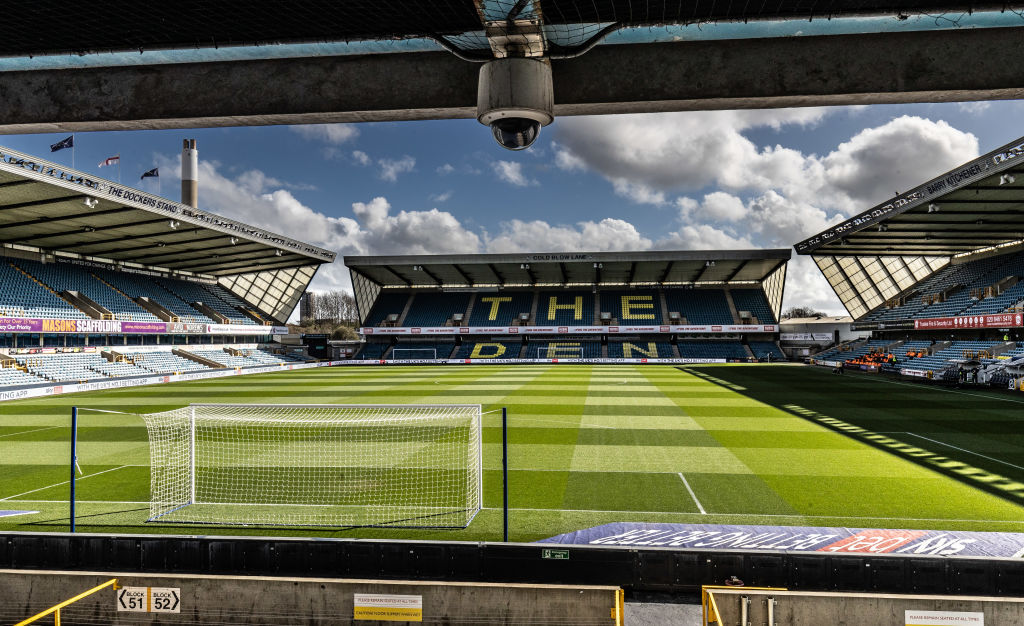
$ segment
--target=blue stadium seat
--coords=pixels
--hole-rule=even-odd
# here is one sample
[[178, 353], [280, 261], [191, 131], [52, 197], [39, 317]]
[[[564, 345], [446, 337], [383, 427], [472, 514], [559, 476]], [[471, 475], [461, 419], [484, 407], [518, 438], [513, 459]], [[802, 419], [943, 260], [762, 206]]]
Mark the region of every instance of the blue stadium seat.
[[637, 289], [629, 291], [600, 291], [600, 312], [609, 312], [617, 324], [628, 325], [660, 325], [663, 319], [661, 299], [658, 291]]
[[468, 325], [473, 327], [486, 326], [510, 326], [514, 324], [521, 313], [527, 313], [531, 311], [534, 295], [533, 291], [527, 292], [503, 291], [499, 292], [483, 292], [477, 293]]
[[453, 314], [460, 313], [465, 314], [468, 307], [469, 293], [460, 293], [416, 292], [414, 296], [408, 313], [403, 323], [404, 327], [434, 327], [447, 325]]
[[518, 340], [514, 342], [464, 342], [453, 354], [451, 358], [456, 359], [486, 359], [491, 358], [510, 359], [519, 358], [520, 352], [522, 345]]
[[677, 342], [681, 358], [720, 359], [748, 359], [749, 355], [740, 341], [726, 341], [688, 340]]
[[689, 324], [698, 325], [707, 325], [730, 324], [735, 322], [727, 302], [724, 291], [720, 289], [665, 289], [665, 297], [669, 313], [678, 312], [686, 319]]
[[675, 356], [673, 352], [671, 344], [667, 342], [657, 342], [641, 340], [632, 340], [628, 341], [609, 341], [608, 346], [608, 358], [672, 358]]
[[773, 313], [764, 291], [760, 289], [731, 289], [730, 291], [735, 307], [739, 311], [748, 311], [757, 318], [758, 324], [775, 324], [777, 321]]
[[594, 296], [592, 292], [566, 291], [541, 291], [538, 295], [538, 305], [534, 324], [540, 326], [589, 326], [594, 325]]

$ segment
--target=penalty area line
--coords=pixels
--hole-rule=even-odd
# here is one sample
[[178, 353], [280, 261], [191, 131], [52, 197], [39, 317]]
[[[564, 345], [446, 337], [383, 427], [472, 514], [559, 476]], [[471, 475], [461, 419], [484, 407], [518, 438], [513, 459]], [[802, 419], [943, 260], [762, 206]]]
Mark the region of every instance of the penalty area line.
[[[35, 489], [11, 496], [0, 498], [0, 502], [17, 498], [21, 496], [56, 487], [70, 483], [70, 479], [44, 487]], [[132, 467], [129, 465], [123, 465], [112, 468], [91, 474], [83, 475], [75, 480], [83, 480], [87, 478], [114, 471], [128, 467]]]
[[707, 514], [701, 503], [698, 499], [690, 485], [683, 474], [682, 472], [676, 473], [682, 481], [701, 514], [703, 515]]
[[950, 448], [957, 450], [998, 463], [1024, 471], [1024, 467], [976, 452], [921, 435], [907, 431], [905, 434], [922, 439]]

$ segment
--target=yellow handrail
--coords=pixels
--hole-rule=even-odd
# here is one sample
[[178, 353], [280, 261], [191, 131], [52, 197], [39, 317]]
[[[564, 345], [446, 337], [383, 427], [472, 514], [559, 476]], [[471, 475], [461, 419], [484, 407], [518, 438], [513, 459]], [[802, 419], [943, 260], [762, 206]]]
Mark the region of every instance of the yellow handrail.
[[23, 626], [31, 623], [52, 613], [55, 614], [55, 626], [60, 626], [60, 609], [65, 607], [94, 593], [109, 586], [116, 590], [118, 588], [116, 577], [93, 588], [81, 593], [46, 610], [16, 624], [13, 626]]
[[713, 623], [721, 625], [719, 610], [715, 599], [712, 590], [735, 590], [742, 589], [758, 591], [786, 591], [788, 588], [772, 587], [754, 587], [723, 585], [702, 585], [701, 590], [702, 612], [702, 626], [707, 626]]

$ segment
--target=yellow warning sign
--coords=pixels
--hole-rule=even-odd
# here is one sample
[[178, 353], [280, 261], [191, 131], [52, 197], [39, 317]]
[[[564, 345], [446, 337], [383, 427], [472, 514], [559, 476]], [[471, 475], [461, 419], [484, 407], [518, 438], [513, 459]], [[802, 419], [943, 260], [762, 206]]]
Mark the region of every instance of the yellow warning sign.
[[394, 621], [422, 622], [422, 595], [368, 594], [354, 594], [354, 620]]

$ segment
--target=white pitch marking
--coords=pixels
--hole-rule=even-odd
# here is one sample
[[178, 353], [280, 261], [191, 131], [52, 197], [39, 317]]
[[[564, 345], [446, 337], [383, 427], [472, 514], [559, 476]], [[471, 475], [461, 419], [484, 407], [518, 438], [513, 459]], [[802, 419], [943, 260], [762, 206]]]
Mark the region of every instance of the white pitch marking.
[[683, 474], [684, 473], [679, 472], [677, 474], [683, 482], [686, 488], [697, 507], [702, 515], [706, 515], [707, 514], [701, 503], [698, 499], [690, 485]]
[[64, 428], [61, 426], [52, 426], [50, 427], [45, 427], [39, 428], [23, 431], [2, 435], [0, 437], [11, 437], [25, 434], [35, 432], [46, 430], [60, 428]]
[[[770, 518], [809, 519], [819, 519], [903, 521], [949, 522], [966, 523], [1013, 524], [1020, 526], [1021, 522], [1017, 520], [963, 519], [949, 518], [922, 518], [851, 516], [800, 514], [792, 514], [788, 515], [780, 514], [752, 513], [714, 513], [709, 515], [713, 517]], [[655, 511], [607, 510], [520, 508], [510, 508], [509, 510], [537, 512], [617, 514], [650, 515], [667, 515], [690, 516], [699, 515], [694, 513]], [[499, 507], [481, 507], [485, 510], [503, 510]]]
[[[8, 497], [0, 499], [0, 501], [5, 501], [25, 495], [70, 483], [70, 480], [66, 480], [55, 484], [40, 488], [35, 489]], [[118, 467], [112, 468], [80, 477], [76, 480], [83, 480], [87, 478], [128, 467], [131, 467], [128, 465], [123, 465]]]
[[1024, 467], [1017, 465], [992, 457], [950, 444], [911, 432], [907, 431], [906, 434], [929, 441], [970, 454], [1012, 467], [1020, 470], [1024, 470]]

